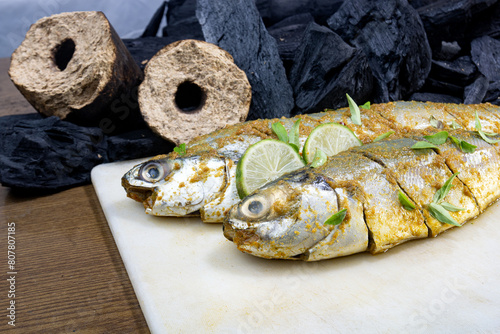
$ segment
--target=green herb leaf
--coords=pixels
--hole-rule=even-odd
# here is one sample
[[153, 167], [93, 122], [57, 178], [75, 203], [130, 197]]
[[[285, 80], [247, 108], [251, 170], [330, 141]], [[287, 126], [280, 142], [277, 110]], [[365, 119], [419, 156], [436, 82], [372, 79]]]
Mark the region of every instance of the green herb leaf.
[[[479, 135], [483, 138], [482, 139], [491, 144], [494, 144], [500, 142], [500, 139], [492, 139], [488, 137], [486, 133], [485, 134], [482, 130], [478, 130]], [[491, 135], [495, 135], [493, 134], [488, 134]]]
[[448, 132], [446, 131], [442, 131], [438, 132], [433, 135], [424, 136], [425, 139], [430, 142], [436, 145], [440, 145], [445, 143], [448, 137]]
[[481, 131], [482, 129], [482, 128], [478, 114], [477, 110], [475, 113], [475, 127], [477, 131]]
[[414, 149], [426, 149], [430, 148], [439, 149], [437, 146], [429, 142], [423, 141], [418, 141], [418, 142], [414, 144], [411, 148]]
[[460, 145], [459, 146], [462, 151], [462, 152], [467, 153], [473, 153], [477, 147], [478, 146], [476, 146], [465, 141], [460, 141]]
[[292, 143], [287, 143], [298, 153], [299, 153], [299, 149], [300, 150], [298, 146]]
[[327, 160], [327, 155], [323, 151], [318, 148], [319, 149], [316, 149], [315, 155], [311, 164], [311, 167], [315, 168], [320, 166], [324, 164]]
[[450, 135], [449, 137], [455, 145], [460, 148], [462, 152], [467, 153], [473, 153], [477, 147], [477, 146], [474, 145], [462, 140], [457, 139], [457, 138]]
[[277, 136], [279, 140], [283, 142], [288, 143], [288, 135], [286, 130], [284, 126], [280, 122], [276, 122], [272, 124], [272, 130]]
[[324, 225], [337, 225], [341, 224], [345, 217], [347, 213], [347, 209], [343, 209], [334, 214], [329, 218], [325, 221]]
[[457, 139], [457, 138], [450, 135], [449, 137], [459, 148], [461, 145], [461, 140]]
[[453, 180], [459, 173], [457, 172], [452, 175], [444, 184], [435, 194], [433, 198], [433, 203], [435, 203], [439, 204], [447, 195], [451, 189]]
[[500, 139], [494, 139], [488, 138], [488, 136], [492, 136], [497, 134], [491, 133], [487, 133], [483, 131], [482, 132], [482, 128], [478, 114], [477, 110], [475, 113], [475, 127], [482, 139], [491, 144], [494, 144], [500, 142]]
[[440, 203], [441, 206], [448, 211], [454, 212], [461, 211], [465, 210], [465, 209], [458, 207], [455, 206], [449, 203], [443, 201], [443, 202]]
[[438, 120], [433, 116], [431, 114], [429, 121], [431, 125], [432, 126], [436, 128], [441, 129], [443, 128], [443, 123], [439, 120]]
[[428, 207], [429, 212], [434, 218], [443, 223], [449, 224], [457, 226], [462, 226], [455, 221], [455, 220], [442, 205], [435, 203], [430, 203]]
[[404, 208], [409, 211], [411, 211], [415, 209], [415, 206], [409, 198], [400, 190], [398, 190], [398, 197], [399, 201]]
[[452, 129], [458, 129], [463, 127], [459, 124], [454, 120], [453, 120], [451, 124]]
[[390, 136], [396, 132], [392, 130], [390, 131], [389, 131], [385, 133], [380, 135], [373, 140], [373, 142], [377, 142], [384, 139], [389, 137]]
[[370, 101], [367, 101], [366, 103], [360, 106], [361, 108], [369, 110], [371, 106]]
[[291, 129], [289, 133], [288, 138], [289, 143], [294, 145], [298, 148], [300, 147], [299, 136], [299, 128], [301, 119], [299, 118], [294, 124]]
[[186, 145], [185, 143], [181, 143], [179, 146], [175, 147], [174, 148], [173, 150], [181, 156], [186, 154]]
[[348, 101], [349, 106], [351, 113], [351, 119], [353, 123], [357, 125], [361, 125], [360, 110], [358, 106], [352, 98], [347, 94], [346, 94]]

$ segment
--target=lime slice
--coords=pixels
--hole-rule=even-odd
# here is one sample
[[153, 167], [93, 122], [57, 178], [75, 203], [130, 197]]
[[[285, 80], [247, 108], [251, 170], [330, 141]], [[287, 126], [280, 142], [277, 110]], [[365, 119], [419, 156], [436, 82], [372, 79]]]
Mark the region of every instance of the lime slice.
[[328, 156], [333, 156], [352, 147], [362, 145], [362, 143], [350, 129], [337, 123], [325, 123], [317, 127], [311, 132], [306, 141], [303, 148], [303, 156], [306, 162], [309, 163], [313, 161], [315, 154], [317, 148], [321, 149]]
[[305, 165], [299, 154], [295, 151], [293, 147], [281, 141], [270, 139], [265, 139], [250, 146], [239, 161], [237, 166], [236, 175], [236, 185], [240, 198], [246, 197], [247, 195], [269, 182], [276, 179], [284, 174], [295, 170]]

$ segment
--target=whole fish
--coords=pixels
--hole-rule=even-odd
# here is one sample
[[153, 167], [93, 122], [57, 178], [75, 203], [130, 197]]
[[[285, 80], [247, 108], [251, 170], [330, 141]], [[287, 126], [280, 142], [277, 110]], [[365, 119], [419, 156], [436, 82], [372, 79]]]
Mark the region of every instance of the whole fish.
[[[439, 150], [411, 148], [422, 138], [416, 137], [382, 141], [352, 148], [328, 159], [325, 164], [317, 168], [305, 167], [285, 175], [250, 194], [231, 209], [224, 223], [224, 235], [242, 251], [259, 257], [313, 261], [343, 256], [365, 251], [379, 253], [406, 241], [419, 238], [433, 237], [454, 226], [436, 213], [432, 206], [436, 201], [436, 194], [441, 192], [447, 181], [452, 180], [450, 190], [442, 200], [448, 208], [455, 208], [459, 211], [447, 211], [457, 224], [461, 225], [477, 216], [500, 197], [500, 157], [498, 145], [490, 145], [476, 133], [462, 130], [451, 130], [450, 135], [459, 140], [464, 140], [477, 147], [473, 153], [465, 153], [455, 144], [450, 141], [438, 146]], [[337, 225], [324, 224], [331, 216], [344, 210], [346, 217]], [[400, 199], [401, 192], [415, 208], [404, 206]]]
[[475, 113], [478, 113], [484, 131], [500, 133], [500, 108], [491, 104], [471, 105], [462, 105], [414, 102], [394, 102], [383, 104], [372, 105], [369, 110], [361, 109], [361, 125], [353, 125], [350, 112], [347, 108], [300, 116], [288, 119], [257, 120], [234, 125], [197, 138], [186, 145], [186, 153], [180, 154], [175, 152], [155, 157], [134, 167], [123, 176], [122, 183], [129, 197], [143, 203], [147, 214], [162, 216], [177, 216], [200, 215], [203, 222], [222, 222], [231, 207], [239, 201], [235, 179], [236, 164], [245, 151], [250, 145], [267, 138], [277, 138], [270, 128], [273, 123], [279, 121], [289, 130], [300, 117], [299, 139], [301, 146], [314, 128], [322, 123], [335, 122], [343, 124], [353, 131], [364, 144], [370, 143], [377, 137], [390, 131], [396, 132], [389, 138], [404, 137], [424, 131], [430, 128], [449, 129], [460, 126], [467, 130], [475, 130]]

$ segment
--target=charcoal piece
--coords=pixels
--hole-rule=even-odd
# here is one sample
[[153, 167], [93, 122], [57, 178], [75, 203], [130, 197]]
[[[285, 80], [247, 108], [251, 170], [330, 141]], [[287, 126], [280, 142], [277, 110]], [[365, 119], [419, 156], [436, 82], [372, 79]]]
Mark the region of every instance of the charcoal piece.
[[172, 145], [153, 134], [151, 130], [145, 128], [114, 136], [106, 136], [100, 128], [79, 126], [69, 122], [61, 120], [54, 116], [45, 118], [38, 114], [0, 116], [0, 183], [5, 186], [26, 191], [50, 192], [58, 191], [90, 182], [90, 171], [96, 165], [107, 162], [133, 159], [170, 152]]
[[177, 38], [177, 40], [186, 39], [192, 39], [203, 40], [203, 33], [201, 29], [201, 26], [196, 16], [196, 12], [197, 0], [172, 0], [168, 2], [168, 8], [166, 13], [167, 25], [163, 30], [163, 36], [168, 36]]
[[157, 155], [167, 153], [173, 150], [174, 145], [155, 134], [149, 129], [141, 129], [128, 132], [118, 135], [105, 137], [107, 148], [107, 157], [109, 162], [128, 160]]
[[439, 49], [440, 50], [433, 50], [433, 59], [438, 60], [452, 61], [453, 60], [459, 55], [462, 49], [459, 44], [455, 41], [451, 42], [443, 41], [441, 41], [441, 45]]
[[468, 42], [476, 38], [484, 36], [488, 36], [499, 39], [500, 35], [500, 2], [496, 1], [491, 7], [475, 16], [474, 20], [467, 31], [464, 37]]
[[102, 137], [101, 129], [83, 127], [61, 120], [55, 116], [44, 118], [38, 115], [30, 114], [26, 115], [17, 115], [0, 117], [1, 134], [0, 139], [0, 182], [5, 187], [53, 191], [90, 182], [90, 170], [97, 164], [107, 161], [106, 142], [97, 139]]
[[347, 42], [363, 50], [366, 55], [375, 79], [374, 102], [383, 102], [404, 99], [423, 85], [431, 68], [431, 52], [422, 23], [415, 9], [410, 6], [406, 0], [375, 1], [365, 0], [355, 0], [344, 2], [334, 15], [328, 19], [328, 25]]
[[471, 53], [472, 59], [478, 68], [480, 72], [484, 75], [491, 81], [500, 81], [500, 41], [497, 40], [488, 36], [483, 36], [472, 41], [471, 46]]
[[159, 27], [163, 18], [163, 17], [166, 7], [167, 2], [165, 0], [160, 7], [156, 10], [153, 16], [144, 31], [141, 37], [156, 37]]
[[291, 0], [283, 1], [261, 0], [256, 0], [256, 5], [262, 17], [264, 24], [269, 27], [291, 16], [301, 13], [308, 13], [312, 15], [317, 23], [324, 25], [326, 25], [326, 21], [332, 14], [336, 12], [344, 0]]
[[273, 37], [268, 33], [253, 1], [244, 1], [222, 0], [218, 1], [204, 0], [199, 0], [196, 13], [206, 41], [217, 45], [227, 51], [232, 55], [237, 66], [245, 71], [252, 88], [252, 101], [248, 119], [284, 117], [289, 117], [294, 104], [292, 90], [287, 80], [283, 64], [279, 56], [277, 44]]
[[425, 101], [440, 103], [457, 103], [455, 104], [463, 103], [462, 99], [457, 97], [444, 94], [433, 93], [429, 92], [416, 92], [411, 95], [409, 99], [411, 101], [418, 101], [427, 102]]
[[288, 27], [301, 26], [305, 25], [307, 27], [310, 23], [314, 21], [314, 17], [309, 13], [300, 13], [295, 15], [287, 17], [273, 25], [267, 28], [267, 29], [270, 33], [274, 30]]
[[277, 42], [279, 54], [285, 67], [287, 74], [292, 65], [295, 54], [297, 49], [301, 44], [304, 33], [309, 23], [314, 22], [314, 19], [310, 13], [306, 13], [304, 14], [300, 14], [289, 17], [268, 28], [270, 34]]
[[363, 103], [369, 100], [372, 89], [373, 79], [366, 57], [362, 51], [352, 47], [343, 41], [341, 37], [326, 27], [311, 22], [306, 31], [303, 41], [298, 51], [289, 75], [289, 81], [293, 88], [296, 107], [293, 113], [298, 114], [317, 112], [327, 108], [339, 108], [347, 105], [346, 92], [355, 100]]
[[470, 41], [476, 33], [477, 24], [488, 19], [491, 12], [491, 7], [498, 1], [494, 0], [474, 0], [476, 1], [464, 0], [451, 1], [447, 0], [439, 0], [418, 9], [419, 14], [425, 27], [429, 42], [434, 53], [439, 50], [442, 41], [456, 41], [463, 47], [467, 47]]
[[439, 61], [433, 60], [432, 63], [431, 71], [429, 75], [434, 78], [445, 81], [452, 82], [455, 84], [465, 86], [475, 77], [477, 72], [477, 68], [472, 61], [471, 57], [467, 56], [462, 56], [453, 61]]
[[498, 105], [500, 105], [500, 81], [495, 81], [489, 83], [488, 89], [485, 96], [483, 100], [485, 102], [489, 102]]
[[418, 9], [418, 8], [426, 6], [435, 2], [437, 1], [435, 0], [408, 0], [409, 3], [413, 8]]
[[464, 88], [463, 86], [457, 85], [453, 83], [445, 81], [435, 79], [431, 77], [428, 77], [422, 89], [424, 91], [434, 92], [440, 94], [450, 95], [455, 96], [460, 98], [463, 96]]
[[180, 40], [183, 39], [176, 36], [170, 36], [166, 37], [149, 37], [133, 39], [124, 39], [123, 41], [128, 50], [136, 63], [143, 70], [150, 59], [160, 50], [167, 45]]
[[488, 90], [489, 82], [486, 76], [480, 74], [471, 84], [465, 87], [464, 92], [464, 104], [478, 104], [482, 102]]

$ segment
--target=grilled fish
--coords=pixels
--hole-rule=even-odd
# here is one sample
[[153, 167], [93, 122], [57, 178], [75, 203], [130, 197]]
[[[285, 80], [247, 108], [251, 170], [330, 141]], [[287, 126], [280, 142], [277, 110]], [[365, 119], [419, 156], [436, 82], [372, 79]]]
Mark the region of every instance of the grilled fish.
[[[327, 163], [317, 168], [306, 167], [285, 175], [250, 194], [231, 209], [224, 223], [224, 235], [235, 243], [239, 250], [264, 258], [296, 259], [307, 261], [317, 261], [366, 251], [380, 253], [408, 240], [435, 236], [455, 225], [439, 221], [431, 212], [430, 206], [436, 193], [448, 180], [452, 180], [451, 187], [445, 198], [446, 202], [462, 210], [449, 213], [456, 222], [461, 225], [474, 218], [500, 197], [500, 155], [498, 145], [490, 145], [476, 133], [463, 130], [451, 130], [450, 135], [478, 146], [473, 153], [465, 153], [455, 144], [449, 142], [439, 146], [439, 150], [429, 149], [411, 149], [413, 145], [423, 138], [417, 137], [401, 138], [373, 143], [350, 149], [328, 159]], [[345, 219], [338, 225], [324, 224], [330, 216], [345, 209]], [[400, 191], [415, 205], [413, 210], [405, 208], [399, 200]]]
[[247, 122], [228, 127], [200, 137], [187, 144], [185, 155], [181, 155], [175, 152], [155, 157], [134, 167], [122, 177], [122, 184], [129, 197], [143, 203], [147, 214], [162, 216], [179, 216], [200, 215], [203, 222], [222, 222], [231, 207], [239, 201], [235, 183], [236, 164], [248, 146], [266, 138], [277, 138], [270, 128], [273, 123], [279, 120], [289, 131], [296, 120], [301, 119], [299, 141], [302, 146], [311, 131], [320, 124], [328, 122], [337, 122], [345, 125], [353, 131], [364, 144], [370, 143], [378, 136], [392, 130], [396, 133], [389, 138], [405, 137], [413, 134], [424, 133], [431, 128], [450, 129], [458, 125], [467, 130], [474, 130], [475, 113], [478, 112], [484, 132], [500, 132], [500, 108], [490, 104], [472, 105], [461, 105], [413, 102], [394, 102], [385, 104], [372, 105], [369, 110], [362, 109], [361, 115], [362, 125], [353, 124], [350, 117], [350, 112], [347, 108], [300, 116], [288, 119], [259, 120]]

